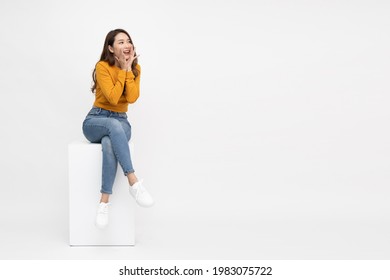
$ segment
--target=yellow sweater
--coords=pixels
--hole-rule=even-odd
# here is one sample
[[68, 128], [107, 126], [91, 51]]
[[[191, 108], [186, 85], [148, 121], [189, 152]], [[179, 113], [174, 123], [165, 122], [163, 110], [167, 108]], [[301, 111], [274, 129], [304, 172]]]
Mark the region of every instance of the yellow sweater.
[[134, 75], [131, 71], [128, 72], [115, 66], [110, 66], [106, 61], [99, 61], [96, 65], [96, 92], [94, 106], [96, 106], [108, 110], [116, 112], [127, 112], [129, 103], [133, 103], [139, 98], [140, 80], [141, 71], [139, 63], [136, 67], [139, 71], [139, 74], [136, 79]]

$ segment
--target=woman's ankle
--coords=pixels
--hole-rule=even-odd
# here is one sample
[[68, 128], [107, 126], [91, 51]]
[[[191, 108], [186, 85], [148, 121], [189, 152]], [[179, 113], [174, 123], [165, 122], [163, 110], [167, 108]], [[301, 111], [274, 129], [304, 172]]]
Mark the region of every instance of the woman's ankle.
[[100, 203], [108, 203], [109, 201], [109, 194], [103, 193], [102, 193], [100, 201]]
[[128, 177], [128, 181], [131, 187], [132, 186], [137, 182], [138, 182], [138, 180], [134, 173], [130, 173], [126, 176]]

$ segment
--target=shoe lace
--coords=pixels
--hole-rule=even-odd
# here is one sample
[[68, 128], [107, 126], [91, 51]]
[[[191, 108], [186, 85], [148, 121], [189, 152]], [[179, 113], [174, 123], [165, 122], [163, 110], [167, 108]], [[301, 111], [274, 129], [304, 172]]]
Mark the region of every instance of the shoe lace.
[[136, 193], [135, 197], [137, 200], [139, 196], [142, 195], [143, 192], [144, 194], [145, 190], [142, 184], [143, 182], [143, 180], [140, 180], [138, 184], [138, 188], [136, 189]]
[[109, 204], [108, 203], [104, 205], [99, 208], [99, 213], [106, 214], [108, 213], [108, 206]]

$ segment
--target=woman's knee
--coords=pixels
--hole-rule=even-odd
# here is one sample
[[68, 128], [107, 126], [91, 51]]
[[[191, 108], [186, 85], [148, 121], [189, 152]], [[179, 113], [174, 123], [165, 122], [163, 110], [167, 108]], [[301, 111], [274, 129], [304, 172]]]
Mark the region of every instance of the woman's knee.
[[121, 122], [113, 118], [109, 118], [107, 122], [107, 128], [109, 129], [110, 133], [124, 133], [123, 126], [122, 128]]
[[131, 126], [128, 122], [124, 122], [122, 123], [121, 123], [127, 139], [129, 141], [131, 137]]

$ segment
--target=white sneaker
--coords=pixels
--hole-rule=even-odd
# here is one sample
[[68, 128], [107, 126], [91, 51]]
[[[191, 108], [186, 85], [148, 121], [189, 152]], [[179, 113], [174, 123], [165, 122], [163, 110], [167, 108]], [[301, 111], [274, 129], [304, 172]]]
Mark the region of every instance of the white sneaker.
[[103, 229], [107, 226], [108, 222], [108, 207], [110, 203], [107, 203], [101, 202], [98, 207], [95, 224], [98, 228]]
[[149, 207], [153, 205], [154, 203], [154, 201], [150, 194], [147, 191], [143, 186], [142, 184], [142, 180], [137, 182], [136, 183], [129, 187], [130, 194], [133, 196], [138, 204], [139, 205], [143, 207]]

